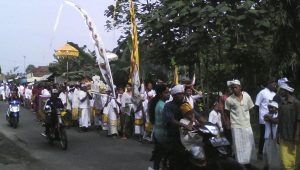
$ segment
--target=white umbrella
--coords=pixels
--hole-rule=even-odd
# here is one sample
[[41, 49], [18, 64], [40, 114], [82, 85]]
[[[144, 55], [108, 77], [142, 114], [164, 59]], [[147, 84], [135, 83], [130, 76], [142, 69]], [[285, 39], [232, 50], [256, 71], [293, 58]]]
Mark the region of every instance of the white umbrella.
[[109, 61], [114, 61], [118, 60], [118, 56], [114, 53], [107, 52], [106, 55], [107, 53], [107, 57]]

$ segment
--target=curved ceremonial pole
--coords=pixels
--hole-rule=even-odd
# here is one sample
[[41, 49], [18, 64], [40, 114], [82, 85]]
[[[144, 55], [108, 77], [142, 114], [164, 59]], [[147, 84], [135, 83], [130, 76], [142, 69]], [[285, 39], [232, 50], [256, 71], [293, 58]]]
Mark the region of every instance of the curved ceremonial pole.
[[77, 5], [72, 2], [68, 1], [64, 1], [67, 5], [71, 6], [77, 10], [81, 15], [83, 17], [86, 24], [89, 30], [90, 34], [96, 48], [96, 51], [99, 68], [104, 80], [109, 86], [112, 92], [113, 97], [117, 97], [115, 95], [115, 91], [113, 83], [113, 80], [109, 63], [107, 56], [106, 51], [99, 35], [96, 29], [96, 26], [91, 18], [92, 17], [89, 17], [87, 13], [84, 9]]
[[139, 63], [140, 59], [139, 58], [138, 41], [138, 37], [136, 20], [135, 15], [134, 3], [133, 0], [130, 0], [130, 15], [132, 31], [132, 42], [131, 59], [130, 76], [130, 80], [128, 80], [132, 83], [133, 89], [133, 98], [138, 101], [140, 100], [140, 93], [139, 88], [141, 84], [140, 82], [139, 71]]

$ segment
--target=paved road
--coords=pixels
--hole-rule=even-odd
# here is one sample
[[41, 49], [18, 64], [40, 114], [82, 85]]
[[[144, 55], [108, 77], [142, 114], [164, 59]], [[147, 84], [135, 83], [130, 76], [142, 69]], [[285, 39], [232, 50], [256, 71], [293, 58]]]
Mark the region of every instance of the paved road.
[[[50, 170], [54, 169], [77, 170], [83, 169], [88, 170], [129, 170], [133, 169], [138, 170], [145, 170], [152, 164], [149, 160], [153, 145], [140, 143], [134, 140], [126, 140], [107, 138], [104, 132], [92, 131], [85, 133], [80, 133], [74, 128], [68, 129], [67, 133], [69, 141], [69, 147], [67, 151], [63, 151], [59, 149], [58, 145], [49, 145], [44, 137], [39, 134], [44, 130], [41, 124], [35, 121], [35, 115], [26, 109], [21, 108], [21, 114], [19, 127], [16, 129], [9, 127], [5, 117], [5, 113], [8, 106], [5, 102], [0, 102], [0, 109], [1, 113], [0, 120], [0, 132], [2, 133], [12, 141], [25, 150], [26, 151], [21, 151], [21, 149], [15, 148], [12, 152], [23, 152], [18, 156], [14, 157], [14, 161], [3, 162], [7, 169], [18, 169], [16, 168], [12, 168], [19, 158], [22, 169], [41, 169]], [[2, 159], [0, 154], [0, 165]], [[1, 143], [1, 135], [0, 137], [0, 145]]]

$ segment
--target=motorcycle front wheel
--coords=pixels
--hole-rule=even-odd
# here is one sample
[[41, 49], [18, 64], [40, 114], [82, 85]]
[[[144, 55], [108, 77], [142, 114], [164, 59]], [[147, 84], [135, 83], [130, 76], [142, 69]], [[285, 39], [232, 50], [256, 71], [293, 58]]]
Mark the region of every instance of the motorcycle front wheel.
[[212, 170], [234, 170], [232, 169], [237, 170], [246, 170], [246, 168], [242, 165], [238, 163], [235, 159], [229, 157], [227, 158], [226, 158], [214, 161], [209, 163], [207, 167], [207, 169]]
[[13, 117], [12, 120], [12, 127], [16, 129], [18, 125], [18, 118], [17, 117]]
[[59, 144], [62, 150], [66, 150], [68, 146], [68, 141], [66, 132], [64, 128], [60, 128], [59, 131]]

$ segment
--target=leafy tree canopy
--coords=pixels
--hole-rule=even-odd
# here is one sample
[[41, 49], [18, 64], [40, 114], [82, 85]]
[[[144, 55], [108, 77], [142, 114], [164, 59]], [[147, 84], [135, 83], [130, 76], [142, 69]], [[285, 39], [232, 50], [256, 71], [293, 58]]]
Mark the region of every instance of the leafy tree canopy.
[[[160, 0], [149, 0], [145, 1], [136, 1], [136, 14], [138, 26], [140, 55], [141, 57], [141, 71], [142, 77], [150, 72], [161, 71], [166, 73], [167, 77], [173, 77], [168, 74], [173, 70], [173, 65], [177, 64], [181, 66], [180, 73], [190, 77], [196, 72], [198, 83], [203, 88], [210, 91], [223, 89], [227, 80], [234, 78], [238, 78], [242, 80], [245, 88], [250, 92], [254, 93], [272, 76], [278, 77], [285, 76], [289, 77], [296, 85], [300, 79], [299, 74], [300, 44], [300, 3], [296, 0], [285, 0], [281, 1], [275, 0], [207, 0], [203, 1], [195, 0], [186, 1]], [[123, 33], [118, 42], [119, 46], [114, 50], [122, 59], [115, 67], [124, 68], [129, 66], [130, 50], [130, 33], [131, 29], [130, 20], [129, 5], [127, 0], [119, 0], [116, 7], [110, 6], [105, 14], [109, 18], [107, 22], [107, 29], [111, 31], [113, 27], [123, 29]]]

